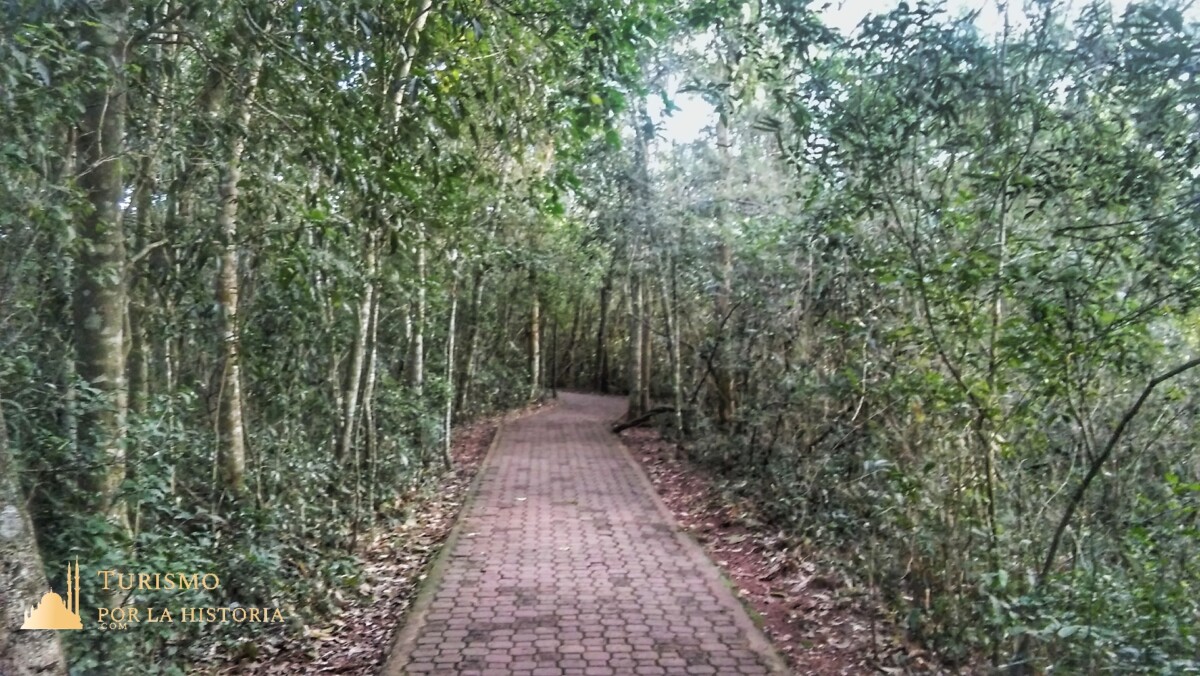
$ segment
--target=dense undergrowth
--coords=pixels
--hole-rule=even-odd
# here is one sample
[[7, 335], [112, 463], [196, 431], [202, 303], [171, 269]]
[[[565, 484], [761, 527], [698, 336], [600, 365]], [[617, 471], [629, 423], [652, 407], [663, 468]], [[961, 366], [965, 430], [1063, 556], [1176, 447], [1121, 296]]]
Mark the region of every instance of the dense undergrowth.
[[[214, 573], [221, 578], [218, 589], [120, 590], [115, 582], [104, 592], [101, 577], [84, 576], [81, 587], [87, 615], [83, 631], [64, 635], [73, 674], [186, 673], [189, 666], [239, 655], [265, 631], [259, 624], [183, 622], [182, 608], [279, 608], [290, 633], [335, 614], [347, 600], [356, 597], [363, 580], [356, 549], [372, 540], [376, 529], [392, 528], [420, 504], [419, 496], [438, 485], [444, 474], [438, 411], [419, 412], [394, 404], [400, 397], [381, 397], [379, 416], [381, 445], [375, 462], [363, 468], [357, 504], [352, 490], [332, 480], [343, 469], [330, 458], [328, 425], [300, 425], [296, 422], [336, 420], [335, 412], [310, 401], [304, 415], [287, 414], [264, 428], [291, 430], [286, 436], [254, 435], [252, 468], [255, 500], [234, 509], [222, 504], [223, 496], [212, 491], [213, 436], [202, 420], [187, 420], [196, 411], [192, 397], [180, 396], [177, 401], [154, 400], [144, 420], [130, 419], [131, 477], [122, 485], [122, 498], [130, 505], [131, 533], [100, 517], [79, 517], [72, 507], [85, 500], [55, 467], [72, 465], [62, 454], [65, 444], [33, 418], [15, 418], [12, 425], [24, 433], [12, 443], [39, 461], [25, 467], [31, 477], [54, 477], [31, 487], [32, 513], [41, 527], [43, 552], [53, 576], [62, 567], [52, 562], [80, 560], [91, 570], [115, 570], [124, 573]], [[99, 607], [135, 606], [144, 609], [140, 622], [121, 629], [94, 621]], [[521, 404], [523, 395], [477, 402], [476, 416]], [[174, 622], [146, 623], [145, 607], [170, 610]], [[273, 397], [281, 414], [287, 412], [285, 389]], [[424, 445], [414, 430], [430, 429]], [[404, 387], [386, 380], [380, 386], [403, 391]], [[297, 407], [305, 405], [303, 396], [292, 399]], [[51, 577], [56, 590], [65, 583]]]
[[717, 142], [675, 146], [653, 169], [653, 215], [623, 232], [631, 272], [647, 286], [654, 326], [633, 357], [647, 353], [653, 368], [629, 374], [634, 406], [653, 398], [684, 411], [663, 420], [686, 427], [693, 454], [779, 523], [886, 596], [910, 635], [932, 647], [952, 666], [979, 656], [999, 668], [1067, 673], [1192, 673], [1200, 669], [1200, 430], [1198, 426], [1200, 239], [1196, 236], [1200, 151], [1197, 63], [1200, 29], [1173, 3], [1141, 3], [1116, 11], [1101, 3], [1071, 11], [1058, 2], [1036, 2], [989, 31], [934, 4], [906, 4], [866, 20], [849, 36], [821, 36], [815, 24], [780, 21], [769, 9], [747, 14], [711, 39], [691, 82], [718, 110]]
[[[936, 3], [897, 3], [839, 34], [806, 2], [422, 2], [190, 3], [108, 0], [93, 3], [13, 2], [0, 17], [0, 415], [0, 510], [32, 518], [38, 538], [0, 544], [0, 565], [40, 574], [0, 579], [5, 596], [24, 604], [44, 592], [39, 547], [56, 590], [67, 560], [116, 570], [213, 569], [221, 588], [171, 597], [175, 602], [283, 606], [294, 623], [330, 612], [359, 578], [348, 553], [438, 479], [451, 423], [535, 398], [547, 384], [629, 392], [633, 417], [660, 400], [696, 455], [776, 521], [885, 594], [907, 631], [957, 666], [976, 656], [1014, 672], [1181, 673], [1200, 671], [1200, 400], [1200, 227], [1200, 31], [1188, 6], [1169, 0], [1075, 7], [1053, 0], [963, 17]], [[177, 672], [220, 642], [231, 651], [252, 627], [173, 624], [102, 634], [96, 626], [65, 638], [77, 673]], [[711, 124], [688, 142], [664, 142], [675, 99]], [[89, 577], [82, 592], [89, 603], [166, 603], [165, 595], [108, 598]], [[0, 665], [21, 647], [0, 625]], [[16, 659], [63, 662], [50, 644]]]

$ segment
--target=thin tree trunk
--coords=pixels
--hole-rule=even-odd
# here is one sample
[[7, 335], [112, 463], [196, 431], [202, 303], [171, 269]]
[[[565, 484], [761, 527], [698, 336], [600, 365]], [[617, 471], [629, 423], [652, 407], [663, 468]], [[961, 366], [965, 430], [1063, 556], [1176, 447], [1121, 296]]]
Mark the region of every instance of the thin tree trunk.
[[[149, 398], [149, 350], [145, 322], [148, 287], [145, 275], [138, 268], [147, 265], [146, 261], [131, 260], [127, 269], [129, 275], [126, 319], [129, 344], [127, 356], [127, 371], [130, 412], [139, 418], [145, 415]], [[148, 256], [147, 244], [150, 227], [151, 198], [154, 185], [152, 160], [148, 153], [140, 164], [137, 183], [132, 202], [136, 210], [135, 235], [135, 251], [141, 250], [134, 258]], [[131, 477], [136, 479], [140, 451], [139, 445], [135, 442], [129, 446], [127, 468]], [[135, 537], [140, 530], [141, 505], [136, 501], [129, 505], [129, 517], [132, 522], [132, 531]]]
[[628, 318], [628, 409], [627, 418], [636, 418], [644, 413], [642, 402], [643, 381], [643, 352], [644, 342], [642, 338], [641, 299], [641, 281], [639, 273], [631, 271], [628, 276], [627, 306]]
[[368, 483], [368, 517], [373, 523], [374, 519], [376, 499], [375, 492], [378, 452], [378, 433], [375, 415], [374, 396], [376, 383], [378, 378], [378, 330], [381, 292], [377, 291], [374, 296], [370, 319], [369, 354], [367, 362], [366, 380], [364, 384], [362, 402], [365, 433], [366, 456], [368, 467], [367, 477]]
[[[165, 393], [173, 396], [176, 390], [178, 368], [175, 362], [175, 356], [178, 351], [172, 348], [176, 341], [168, 339], [163, 341], [161, 349], [161, 364], [163, 380], [163, 385], [165, 389]], [[164, 311], [167, 316], [172, 316], [174, 313], [174, 302], [168, 302], [164, 304]]]
[[552, 344], [550, 352], [550, 356], [551, 364], [549, 370], [549, 384], [552, 398], [557, 399], [557, 393], [559, 374], [558, 322], [556, 318], [552, 325]]
[[599, 313], [595, 352], [596, 356], [595, 389], [601, 393], [608, 393], [609, 389], [607, 344], [608, 340], [608, 313], [615, 269], [615, 259], [610, 264], [599, 293]]
[[451, 452], [452, 444], [452, 425], [455, 399], [453, 389], [454, 377], [456, 324], [458, 305], [458, 272], [456, 264], [450, 291], [450, 307], [447, 331], [446, 364], [446, 379], [447, 387], [452, 388], [447, 393], [444, 416], [444, 449], [443, 458], [445, 466], [448, 470], [453, 468], [453, 460]]
[[[426, 232], [421, 224], [418, 228], [418, 241], [417, 260], [418, 284], [414, 323], [406, 325], [409, 355], [409, 383], [418, 401], [424, 393], [424, 347], [426, 311]], [[399, 125], [406, 105], [406, 97], [409, 90], [409, 79], [422, 32], [432, 11], [433, 0], [421, 0], [421, 4], [408, 26], [402, 39], [402, 50], [388, 86], [393, 124]], [[412, 322], [411, 313], [405, 320]], [[422, 448], [425, 440], [421, 439]]]
[[[375, 323], [378, 304], [375, 290], [376, 250], [374, 233], [368, 232], [366, 240], [366, 281], [363, 300], [359, 310], [358, 323], [358, 333], [352, 350], [351, 371], [348, 375], [346, 424], [341, 441], [341, 464], [348, 458], [351, 462], [354, 484], [352, 497], [353, 513], [353, 524], [350, 551], [356, 549], [363, 522], [363, 449], [357, 442], [356, 408], [361, 404], [368, 440], [372, 435], [371, 427], [373, 423], [370, 401], [374, 388], [373, 357]], [[373, 494], [368, 498], [367, 519], [373, 523], [374, 511]]]
[[[131, 203], [136, 210], [136, 218], [134, 231], [135, 259], [130, 261], [128, 271], [128, 330], [129, 348], [127, 360], [130, 406], [131, 412], [139, 416], [145, 413], [149, 398], [149, 373], [150, 351], [145, 323], [149, 291], [147, 280], [148, 275], [143, 272], [149, 264], [149, 260], [137, 261], [147, 257], [152, 249], [150, 242], [152, 199], [157, 183], [155, 176], [156, 166], [153, 153], [146, 148], [138, 167], [136, 187]], [[147, 126], [151, 137], [157, 134], [162, 112], [161, 106], [154, 104]], [[155, 47], [154, 59], [162, 59], [162, 47]], [[154, 93], [161, 94], [161, 88]]]
[[575, 387], [576, 385], [573, 375], [576, 367], [576, 348], [581, 322], [583, 299], [580, 295], [576, 299], [566, 352], [562, 370], [564, 374], [563, 379], [566, 387]]
[[476, 364], [475, 364], [479, 338], [479, 330], [482, 317], [482, 296], [484, 280], [484, 269], [481, 265], [474, 273], [472, 284], [470, 322], [466, 339], [466, 353], [463, 359], [464, 367], [459, 377], [459, 382], [456, 389], [456, 400], [455, 409], [461, 415], [469, 401], [469, 392], [475, 376]]
[[393, 75], [393, 79], [390, 85], [392, 92], [392, 104], [393, 122], [398, 124], [404, 107], [406, 95], [409, 89], [408, 82], [421, 33], [432, 10], [432, 0], [422, 0], [421, 4], [403, 39], [404, 45], [404, 50], [398, 67]]
[[650, 409], [650, 396], [653, 358], [652, 349], [653, 345], [651, 332], [652, 306], [650, 302], [651, 293], [648, 287], [648, 280], [643, 274], [639, 283], [640, 331], [640, 339], [642, 343], [641, 357], [640, 398], [640, 410], [644, 412]]
[[[682, 436], [684, 432], [683, 425], [683, 389], [680, 353], [680, 339], [677, 319], [675, 315], [674, 292], [674, 257], [666, 267], [666, 271], [660, 278], [659, 288], [664, 320], [668, 358], [672, 376], [672, 391], [674, 410], [676, 433]], [[668, 278], [670, 282], [670, 293], [668, 293]]]
[[122, 162], [126, 101], [124, 75], [126, 63], [126, 1], [105, 1], [90, 20], [81, 24], [82, 40], [104, 68], [102, 82], [83, 96], [83, 116], [78, 133], [79, 155], [82, 164], [79, 182], [92, 208], [80, 226], [73, 306], [74, 330], [78, 376], [100, 396], [79, 415], [79, 441], [92, 466], [84, 481], [95, 500], [95, 510], [124, 525], [125, 513], [116, 503], [118, 489], [125, 477], [125, 444], [127, 401], [124, 346], [125, 279], [125, 250], [120, 205], [123, 187]]
[[[61, 359], [61, 384], [63, 393], [62, 412], [62, 430], [70, 455], [75, 456], [78, 451], [78, 392], [77, 383], [78, 375], [75, 350], [71, 341], [66, 339], [63, 346], [63, 355]], [[70, 228], [61, 233], [60, 246], [56, 254], [65, 262], [56, 270], [57, 291], [61, 294], [64, 304], [61, 308], [66, 316], [65, 323], [67, 332], [74, 335], [75, 330], [71, 317], [75, 270], [70, 253], [75, 245], [75, 236]], [[77, 173], [77, 143], [76, 130], [72, 129], [67, 133], [65, 158], [58, 177], [58, 185], [67, 184]]]
[[[149, 349], [145, 321], [146, 287], [135, 279], [131, 292], [128, 307], [129, 350], [127, 359], [130, 411], [136, 415], [143, 415], [146, 411], [150, 394], [149, 385]], [[150, 203], [146, 198], [145, 203]]]
[[650, 327], [651, 305], [649, 301], [650, 293], [647, 289], [646, 258], [646, 241], [650, 232], [650, 215], [653, 209], [649, 172], [649, 148], [654, 136], [654, 126], [648, 114], [645, 98], [639, 96], [632, 114], [636, 134], [633, 197], [635, 205], [634, 231], [632, 235], [630, 263], [633, 278], [630, 291], [634, 308], [630, 336], [631, 344], [637, 344], [636, 361], [630, 365], [638, 370], [634, 381], [635, 389], [630, 392], [631, 408], [630, 412], [633, 417], [639, 416], [650, 409], [651, 346]]
[[259, 52], [251, 60], [244, 82], [244, 97], [234, 107], [235, 126], [218, 184], [218, 227], [222, 244], [218, 281], [217, 300], [220, 307], [220, 332], [223, 349], [223, 362], [218, 420], [220, 465], [224, 485], [237, 499], [246, 493], [245, 465], [246, 459], [243, 399], [240, 363], [240, 328], [238, 324], [238, 301], [240, 292], [238, 215], [239, 183], [241, 176], [241, 161], [246, 142], [247, 128], [251, 120], [251, 109], [263, 63], [263, 56]]
[[409, 303], [404, 306], [404, 318], [403, 322], [404, 328], [404, 358], [397, 361], [404, 364], [397, 378], [399, 380], [401, 376], [408, 378], [411, 385], [411, 370], [412, 358], [411, 353], [412, 349], [413, 333], [412, 304]]
[[530, 391], [529, 400], [534, 401], [540, 398], [542, 387], [541, 352], [540, 335], [541, 313], [539, 294], [537, 284], [536, 271], [531, 267], [529, 274], [531, 301], [530, 326], [530, 355], [529, 359], [530, 371]]
[[376, 261], [376, 249], [374, 233], [368, 233], [365, 245], [365, 268], [366, 282], [357, 317], [357, 332], [351, 351], [345, 389], [344, 406], [342, 418], [344, 422], [335, 457], [339, 463], [345, 463], [351, 458], [357, 427], [357, 419], [360, 391], [364, 377], [371, 326], [371, 311], [374, 304]]
[[[716, 337], [716, 353], [713, 357], [713, 374], [717, 392], [718, 406], [718, 421], [727, 426], [735, 416], [735, 388], [729, 365], [729, 348], [725, 328], [732, 305], [732, 278], [733, 256], [732, 247], [724, 230], [724, 207], [718, 207], [718, 226], [721, 230], [717, 247], [717, 263], [719, 284], [714, 305], [714, 328], [720, 333]], [[730, 158], [730, 142], [727, 117], [728, 113], [723, 112], [719, 118], [717, 128], [718, 151], [721, 158], [721, 171], [723, 180], [727, 177]]]
[[419, 233], [419, 241], [417, 255], [417, 263], [418, 283], [416, 303], [416, 315], [413, 328], [410, 381], [415, 395], [418, 399], [423, 396], [424, 376], [424, 340], [427, 305], [426, 278], [426, 246], [424, 230], [422, 226]]

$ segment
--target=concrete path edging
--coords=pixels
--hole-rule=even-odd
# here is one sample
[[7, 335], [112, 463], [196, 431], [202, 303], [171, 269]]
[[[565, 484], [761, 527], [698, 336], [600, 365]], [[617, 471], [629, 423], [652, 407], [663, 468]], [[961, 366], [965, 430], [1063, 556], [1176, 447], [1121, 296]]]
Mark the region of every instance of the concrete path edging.
[[733, 617], [746, 634], [752, 648], [760, 654], [772, 674], [786, 674], [790, 673], [785, 661], [770, 641], [750, 617], [744, 603], [736, 598], [734, 591], [736, 587], [732, 582], [711, 559], [700, 544], [680, 527], [675, 516], [659, 495], [657, 489], [642, 467], [618, 435], [613, 434], [613, 441], [638, 474], [644, 486], [653, 496], [664, 518], [675, 526], [675, 532], [683, 547], [696, 557], [710, 578], [709, 582], [717, 598], [723, 601], [727, 600], [736, 611]]
[[444, 541], [435, 561], [426, 576], [416, 598], [406, 614], [405, 623], [396, 634], [389, 652], [388, 658], [378, 675], [383, 676], [403, 676], [405, 663], [408, 655], [415, 647], [417, 638], [424, 625], [429, 607], [434, 598], [464, 526], [464, 517], [476, 497], [481, 480], [488, 465], [503, 436], [506, 421], [501, 421], [467, 491], [455, 523]]

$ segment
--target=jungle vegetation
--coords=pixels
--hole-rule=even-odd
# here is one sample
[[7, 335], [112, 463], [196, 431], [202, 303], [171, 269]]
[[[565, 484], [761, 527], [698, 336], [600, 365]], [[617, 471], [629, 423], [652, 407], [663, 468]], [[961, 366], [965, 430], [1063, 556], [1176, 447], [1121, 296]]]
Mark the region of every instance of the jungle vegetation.
[[[72, 559], [100, 569], [237, 570], [220, 590], [192, 590], [194, 605], [276, 605], [302, 618], [326, 615], [359, 585], [354, 551], [369, 534], [402, 518], [416, 487], [437, 489], [454, 424], [539, 399], [552, 387], [627, 394], [632, 419], [646, 414], [793, 539], [878, 592], [906, 632], [953, 666], [977, 659], [1017, 673], [1189, 673], [1200, 671], [1200, 31], [1190, 8], [1169, 0], [1110, 5], [1030, 0], [996, 31], [936, 2], [901, 2], [870, 16], [849, 34], [825, 26], [819, 5], [781, 0], [304, 0], [13, 0], [0, 9], [0, 423], [0, 591], [7, 623]], [[143, 674], [145, 654], [165, 655], [174, 674], [211, 657], [212, 635], [180, 624], [107, 635], [85, 628], [56, 640], [21, 641], [0, 625], [0, 668]], [[649, 103], [670, 111], [678, 90], [701, 97], [715, 113], [711, 129], [691, 143], [668, 143]]]

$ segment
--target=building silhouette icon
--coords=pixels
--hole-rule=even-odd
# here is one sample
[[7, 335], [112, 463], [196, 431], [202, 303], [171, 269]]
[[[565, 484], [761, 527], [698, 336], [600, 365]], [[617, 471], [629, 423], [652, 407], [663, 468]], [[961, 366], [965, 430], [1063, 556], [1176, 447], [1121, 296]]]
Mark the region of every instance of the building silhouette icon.
[[67, 576], [66, 599], [51, 590], [44, 594], [40, 601], [27, 611], [21, 629], [26, 630], [40, 629], [63, 630], [74, 630], [83, 629], [79, 610], [79, 574], [78, 559], [74, 566], [68, 565]]

